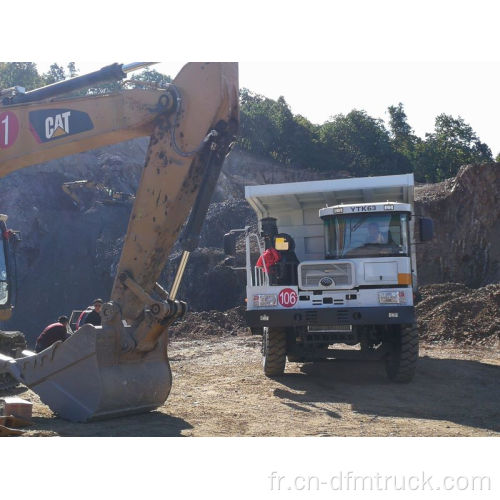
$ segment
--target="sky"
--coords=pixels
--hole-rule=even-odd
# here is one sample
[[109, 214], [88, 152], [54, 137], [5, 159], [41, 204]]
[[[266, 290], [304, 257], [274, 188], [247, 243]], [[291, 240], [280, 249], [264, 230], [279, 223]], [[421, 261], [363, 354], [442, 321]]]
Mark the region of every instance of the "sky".
[[[500, 101], [497, 97], [500, 79], [500, 62], [326, 62], [243, 62], [239, 64], [240, 86], [272, 99], [283, 96], [294, 114], [300, 114], [319, 125], [338, 113], [346, 114], [353, 109], [364, 110], [372, 117], [388, 121], [387, 108], [392, 105], [403, 104], [410, 125], [418, 136], [424, 138], [425, 134], [433, 131], [436, 116], [443, 113], [462, 118], [471, 126], [481, 140], [490, 146], [494, 156], [500, 153], [500, 135], [498, 131], [498, 120], [500, 116]], [[129, 63], [133, 61], [114, 60], [97, 62], [76, 62], [81, 74], [92, 71], [113, 62]], [[153, 65], [157, 71], [174, 77], [182, 67], [183, 61]], [[52, 62], [40, 61], [36, 63], [41, 72], [46, 71]], [[68, 63], [56, 61], [62, 66]]]

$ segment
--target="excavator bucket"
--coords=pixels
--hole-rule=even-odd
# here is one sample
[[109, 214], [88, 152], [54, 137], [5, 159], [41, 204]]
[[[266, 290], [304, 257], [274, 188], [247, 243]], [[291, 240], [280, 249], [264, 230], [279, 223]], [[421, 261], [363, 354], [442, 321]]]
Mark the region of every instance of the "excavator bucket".
[[72, 421], [83, 422], [152, 410], [163, 404], [167, 398], [170, 391], [172, 379], [166, 348], [166, 335], [162, 336], [154, 350], [146, 353], [122, 353], [116, 341], [116, 331], [110, 326], [97, 327], [90, 325], [85, 325], [64, 342], [57, 342], [37, 355], [11, 360], [5, 368], [17, 379], [37, 393], [42, 401], [58, 416]]

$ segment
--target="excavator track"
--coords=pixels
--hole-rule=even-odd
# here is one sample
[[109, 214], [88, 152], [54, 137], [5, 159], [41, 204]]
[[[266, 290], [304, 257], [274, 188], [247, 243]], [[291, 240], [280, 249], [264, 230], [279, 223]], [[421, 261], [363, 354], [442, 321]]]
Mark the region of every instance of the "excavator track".
[[9, 374], [0, 374], [0, 392], [5, 391], [16, 388], [19, 383], [16, 379], [15, 379]]
[[[0, 354], [16, 358], [22, 356], [22, 353], [27, 347], [26, 341], [24, 335], [18, 331], [0, 331]], [[0, 391], [5, 391], [16, 387], [19, 382], [8, 373], [0, 373]]]

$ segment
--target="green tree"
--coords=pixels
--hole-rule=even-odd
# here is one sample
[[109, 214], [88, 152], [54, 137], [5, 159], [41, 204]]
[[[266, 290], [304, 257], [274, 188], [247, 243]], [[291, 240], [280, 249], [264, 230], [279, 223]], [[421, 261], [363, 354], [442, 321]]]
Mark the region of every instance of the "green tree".
[[43, 74], [42, 75], [43, 85], [49, 85], [65, 79], [66, 77], [65, 72], [63, 67], [58, 65], [57, 63], [53, 63], [50, 67], [48, 72]]
[[40, 87], [42, 84], [42, 80], [39, 74], [35, 63], [31, 62], [4, 62], [0, 64], [0, 88], [4, 89], [16, 86], [24, 87], [28, 91]]
[[316, 170], [320, 169], [324, 161], [324, 153], [319, 134], [319, 126], [311, 123], [308, 119], [300, 115], [295, 115], [293, 118], [294, 124], [292, 133], [290, 139], [290, 151], [291, 161], [299, 166], [311, 168]]
[[[171, 81], [171, 77], [163, 74], [153, 69], [146, 68], [140, 73], [132, 76], [130, 80], [135, 88], [165, 88]], [[105, 82], [88, 90], [88, 94], [102, 94], [116, 92], [124, 89], [127, 84], [126, 81], [121, 80], [119, 81]]]
[[291, 164], [293, 161], [293, 142], [296, 130], [296, 124], [289, 106], [283, 96], [280, 96], [277, 101], [269, 100], [271, 117], [272, 124], [275, 130], [274, 139], [272, 146], [272, 154], [273, 158], [286, 164]]
[[[162, 74], [154, 69], [147, 67], [140, 73], [132, 76], [131, 80], [135, 82], [146, 82], [152, 84], [156, 87], [161, 88], [165, 88], [172, 81], [170, 76]], [[141, 88], [146, 86], [137, 85]]]
[[243, 87], [240, 92], [240, 137], [238, 142], [241, 147], [247, 151], [272, 158], [276, 157], [274, 149], [277, 140], [278, 132], [275, 121], [272, 117], [273, 101], [260, 95], [254, 93]]
[[408, 172], [412, 170], [410, 162], [405, 156], [394, 149], [388, 132], [381, 121], [368, 116], [366, 112], [354, 110], [347, 115], [338, 115], [320, 126], [311, 123], [301, 115], [294, 116], [284, 98], [280, 97], [275, 101], [243, 88], [240, 94], [240, 135], [239, 144], [242, 148], [254, 153], [266, 156], [286, 164], [311, 168], [319, 170], [346, 170], [356, 175], [372, 175]]
[[75, 62], [69, 62], [67, 66], [69, 77], [72, 78], [78, 76], [79, 71], [76, 67], [76, 66]]
[[466, 123], [461, 117], [455, 118], [445, 114], [440, 114], [435, 121], [435, 132], [426, 135], [425, 141], [418, 145], [415, 160], [415, 174], [418, 181], [437, 182], [456, 175], [460, 167], [467, 164], [493, 161], [491, 150], [486, 144], [482, 143], [470, 125]]
[[339, 170], [346, 170], [355, 175], [384, 175], [411, 171], [411, 167], [408, 161], [402, 155], [396, 154], [392, 146], [390, 137], [381, 120], [370, 117], [365, 111], [354, 110], [346, 115], [341, 114], [337, 115], [330, 121], [322, 125], [320, 129], [320, 139], [330, 156], [327, 167]]
[[412, 160], [414, 155], [416, 145], [421, 141], [413, 132], [413, 130], [408, 123], [406, 114], [402, 103], [399, 103], [398, 106], [390, 106], [388, 110], [390, 117], [389, 121], [391, 141], [393, 146], [396, 151], [405, 156], [410, 160]]
[[240, 136], [238, 142], [241, 147], [250, 152], [268, 157], [285, 164], [304, 167], [319, 168], [320, 164], [318, 127], [310, 123], [307, 119], [300, 115], [294, 116], [284, 97], [280, 96], [276, 101], [255, 93], [243, 88], [240, 93]]

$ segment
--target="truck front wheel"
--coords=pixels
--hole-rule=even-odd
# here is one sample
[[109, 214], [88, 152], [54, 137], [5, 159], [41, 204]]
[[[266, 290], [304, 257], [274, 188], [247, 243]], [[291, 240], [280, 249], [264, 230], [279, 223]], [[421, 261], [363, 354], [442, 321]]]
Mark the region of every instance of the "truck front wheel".
[[286, 362], [286, 333], [285, 329], [264, 327], [263, 330], [262, 357], [262, 364], [265, 376], [272, 377], [283, 375]]
[[389, 378], [392, 382], [407, 383], [413, 379], [415, 373], [419, 350], [418, 330], [416, 325], [400, 326], [399, 332], [393, 332], [390, 344], [390, 352], [386, 362], [386, 371]]

